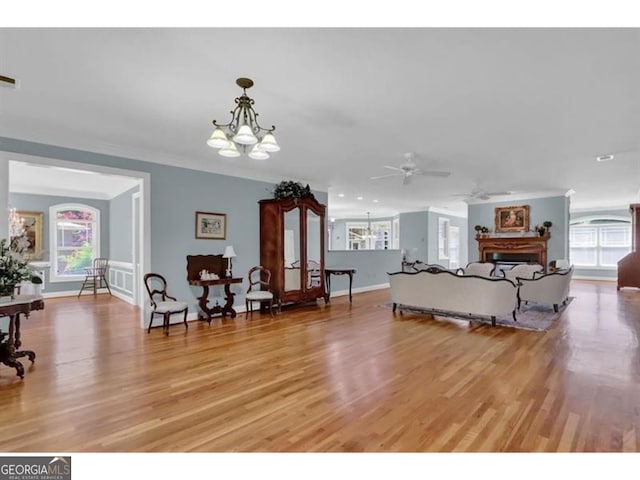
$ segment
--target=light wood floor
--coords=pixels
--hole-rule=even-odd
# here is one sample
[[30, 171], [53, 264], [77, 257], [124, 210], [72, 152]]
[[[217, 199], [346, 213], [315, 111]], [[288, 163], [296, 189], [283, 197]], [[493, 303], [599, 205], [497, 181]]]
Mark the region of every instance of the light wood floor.
[[247, 322], [241, 313], [235, 321], [191, 322], [187, 335], [182, 324], [174, 325], [168, 338], [157, 328], [149, 334], [138, 328], [136, 309], [109, 295], [46, 300], [46, 308], [23, 323], [24, 347], [36, 350], [38, 357], [21, 382], [10, 368], [0, 365], [0, 452], [172, 451], [640, 451], [640, 290], [616, 291], [613, 282], [573, 282], [574, 300], [549, 332], [533, 332], [452, 321], [436, 321], [425, 315], [393, 315], [388, 307], [389, 290], [357, 294], [351, 307], [346, 296], [334, 299], [330, 305], [286, 310], [274, 318], [257, 314]]

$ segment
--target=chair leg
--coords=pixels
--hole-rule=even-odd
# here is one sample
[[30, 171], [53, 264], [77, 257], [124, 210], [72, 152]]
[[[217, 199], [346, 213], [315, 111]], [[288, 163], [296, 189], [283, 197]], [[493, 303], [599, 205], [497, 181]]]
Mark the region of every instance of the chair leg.
[[88, 280], [86, 277], [84, 281], [78, 294], [78, 297], [80, 297], [82, 292], [87, 285]]
[[273, 311], [273, 299], [270, 299], [269, 302], [269, 311], [272, 318], [274, 316]]
[[107, 281], [106, 276], [105, 278], [103, 274], [102, 279], [103, 281], [104, 279], [104, 283], [106, 287], [108, 290], [110, 296], [112, 296], [112, 293], [110, 289], [109, 283]]
[[184, 313], [184, 322], [186, 330], [188, 330], [188, 325], [187, 321], [188, 309], [186, 309]]
[[164, 314], [164, 327], [163, 327], [165, 335], [167, 336], [169, 335], [169, 331], [170, 313], [168, 312]]
[[249, 318], [248, 317], [249, 311], [249, 301], [245, 299], [245, 319]]
[[153, 311], [150, 315], [149, 327], [148, 328], [148, 333], [150, 333], [152, 325], [153, 317]]

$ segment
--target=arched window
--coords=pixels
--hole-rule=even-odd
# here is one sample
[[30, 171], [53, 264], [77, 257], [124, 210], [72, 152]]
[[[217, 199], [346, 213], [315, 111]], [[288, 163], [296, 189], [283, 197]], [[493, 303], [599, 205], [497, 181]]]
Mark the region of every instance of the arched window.
[[571, 263], [580, 267], [612, 268], [617, 266], [617, 262], [631, 250], [631, 224], [629, 219], [623, 217], [602, 216], [579, 218], [570, 222], [570, 255]]
[[52, 281], [75, 281], [83, 279], [85, 273], [84, 268], [91, 266], [94, 258], [100, 257], [100, 211], [87, 205], [79, 204], [61, 204], [52, 206], [49, 210], [51, 266], [50, 277]]

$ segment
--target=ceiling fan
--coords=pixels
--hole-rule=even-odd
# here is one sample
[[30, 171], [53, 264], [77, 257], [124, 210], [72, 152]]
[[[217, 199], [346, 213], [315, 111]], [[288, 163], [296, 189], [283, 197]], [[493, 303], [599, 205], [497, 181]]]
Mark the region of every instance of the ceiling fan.
[[451, 172], [439, 171], [431, 171], [423, 170], [417, 166], [414, 160], [416, 154], [412, 153], [404, 153], [405, 162], [398, 167], [394, 166], [385, 165], [384, 168], [395, 171], [395, 173], [379, 176], [370, 177], [371, 180], [375, 180], [385, 178], [396, 176], [402, 176], [404, 185], [408, 184], [415, 175], [438, 177], [448, 177]]
[[488, 200], [492, 197], [497, 196], [503, 196], [510, 195], [514, 192], [509, 191], [489, 192], [483, 189], [478, 188], [474, 188], [470, 193], [463, 193], [453, 194], [453, 196], [457, 196], [466, 197], [467, 200]]

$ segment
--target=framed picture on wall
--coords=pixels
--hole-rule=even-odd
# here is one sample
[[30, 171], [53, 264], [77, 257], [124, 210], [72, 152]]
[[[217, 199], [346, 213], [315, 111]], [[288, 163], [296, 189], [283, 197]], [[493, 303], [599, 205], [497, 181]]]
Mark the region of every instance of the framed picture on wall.
[[206, 212], [201, 212], [196, 212], [195, 227], [195, 235], [196, 239], [217, 239], [222, 240], [226, 238], [226, 214]]
[[40, 254], [43, 250], [43, 212], [29, 211], [16, 211], [17, 215], [23, 220], [23, 224], [26, 240], [27, 238], [28, 244], [25, 253], [26, 258], [31, 259]]
[[529, 230], [529, 205], [524, 205], [520, 206], [499, 207], [495, 208], [495, 233], [520, 232], [525, 232]]

